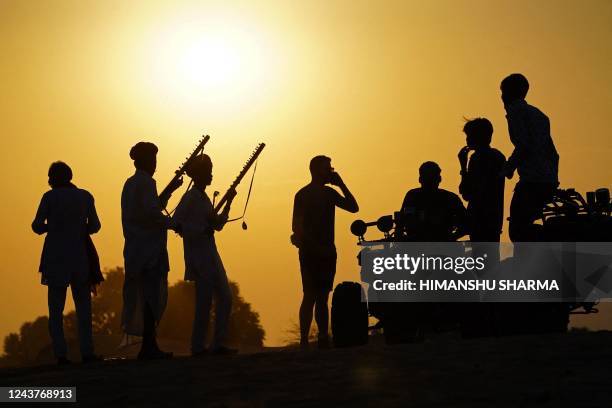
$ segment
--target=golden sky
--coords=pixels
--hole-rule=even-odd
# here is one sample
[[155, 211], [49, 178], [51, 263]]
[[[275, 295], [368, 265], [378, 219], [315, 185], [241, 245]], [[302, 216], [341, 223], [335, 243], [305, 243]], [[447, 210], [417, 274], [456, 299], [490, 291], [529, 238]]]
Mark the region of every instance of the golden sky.
[[[36, 273], [43, 241], [29, 229], [42, 193], [48, 188], [46, 173], [50, 162], [63, 159], [74, 169], [74, 183], [94, 194], [103, 229], [94, 237], [104, 267], [123, 265], [119, 199], [123, 182], [134, 172], [128, 149], [142, 139], [159, 145], [157, 181], [161, 189], [202, 133], [212, 135], [206, 149], [215, 164], [212, 190], [225, 191], [258, 141], [268, 143], [261, 157], [248, 215], [249, 231], [243, 231], [238, 223], [229, 225], [216, 238], [230, 278], [238, 282], [245, 297], [260, 312], [269, 345], [279, 344], [292, 320], [296, 322], [301, 290], [296, 249], [289, 244], [293, 194], [309, 181], [308, 160], [316, 154], [328, 154], [361, 206], [359, 215], [337, 213], [336, 238], [339, 255], [337, 281], [358, 279], [355, 239], [347, 228], [355, 218], [373, 219], [398, 209], [405, 192], [416, 185], [418, 164], [435, 159], [443, 169], [442, 187], [456, 192], [459, 178], [456, 154], [463, 145], [463, 117], [489, 117], [495, 128], [493, 144], [507, 155], [511, 152], [498, 82], [510, 72], [523, 72], [532, 83], [528, 101], [542, 109], [551, 119], [553, 137], [561, 157], [561, 186], [586, 190], [610, 185], [612, 150], [609, 121], [612, 110], [612, 1], [456, 1], [261, 1], [239, 2], [0, 0], [0, 65], [1, 205], [0, 336], [18, 329], [22, 322], [46, 313], [46, 292]], [[169, 236], [172, 283], [183, 276], [182, 242], [173, 234]], [[240, 213], [249, 183], [242, 183], [232, 212]], [[506, 185], [508, 198], [515, 179]]]

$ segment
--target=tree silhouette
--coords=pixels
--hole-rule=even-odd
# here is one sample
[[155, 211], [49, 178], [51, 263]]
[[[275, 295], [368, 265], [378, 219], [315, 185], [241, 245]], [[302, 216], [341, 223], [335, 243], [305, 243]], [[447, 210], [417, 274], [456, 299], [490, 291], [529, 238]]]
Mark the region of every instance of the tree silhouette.
[[[105, 281], [99, 286], [97, 295], [92, 300], [92, 322], [96, 351], [105, 355], [111, 354], [117, 347], [124, 336], [120, 326], [122, 305], [122, 291], [124, 279], [123, 268], [119, 267], [105, 271]], [[19, 333], [11, 333], [4, 338], [4, 355], [0, 357], [0, 366], [24, 366], [54, 362], [50, 338], [48, 332], [48, 316], [40, 316], [32, 322], [25, 322], [21, 327]], [[194, 312], [194, 285], [190, 282], [179, 281], [169, 288], [167, 309], [158, 328], [159, 337], [189, 342]], [[238, 285], [234, 282], [230, 282], [233, 295], [233, 306], [230, 322], [229, 342], [239, 347], [262, 347], [265, 334], [260, 322], [258, 313], [253, 310], [240, 294]], [[72, 311], [64, 315], [64, 331], [70, 354], [74, 359], [78, 354], [78, 341], [76, 313]], [[214, 325], [214, 312], [211, 318], [211, 325]]]

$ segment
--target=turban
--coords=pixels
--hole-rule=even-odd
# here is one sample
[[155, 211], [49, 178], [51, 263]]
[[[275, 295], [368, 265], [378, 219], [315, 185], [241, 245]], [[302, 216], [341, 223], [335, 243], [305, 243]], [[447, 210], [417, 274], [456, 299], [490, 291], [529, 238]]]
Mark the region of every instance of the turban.
[[204, 172], [212, 172], [212, 162], [209, 156], [205, 154], [196, 156], [192, 159], [186, 168], [186, 172], [189, 177], [192, 178]]
[[139, 142], [131, 148], [130, 153], [130, 158], [135, 161], [141, 161], [158, 153], [158, 149], [155, 144], [148, 142]]

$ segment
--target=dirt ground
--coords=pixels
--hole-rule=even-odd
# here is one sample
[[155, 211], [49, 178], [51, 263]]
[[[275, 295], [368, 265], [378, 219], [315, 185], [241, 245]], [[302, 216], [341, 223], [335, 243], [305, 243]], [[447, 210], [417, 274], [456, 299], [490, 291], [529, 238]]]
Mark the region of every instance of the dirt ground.
[[165, 361], [140, 362], [131, 359], [108, 361], [86, 366], [75, 364], [68, 367], [46, 366], [33, 368], [5, 369], [0, 372], [0, 386], [77, 386], [77, 403], [70, 406], [98, 407], [235, 406], [305, 406], [498, 407], [605, 407], [612, 406], [612, 332], [573, 332], [564, 335], [525, 336], [491, 339], [461, 340], [451, 336], [444, 336], [416, 344], [389, 346], [377, 344], [348, 349], [316, 350], [304, 352], [293, 349], [277, 349], [228, 357], [210, 356], [195, 358], [184, 356]]

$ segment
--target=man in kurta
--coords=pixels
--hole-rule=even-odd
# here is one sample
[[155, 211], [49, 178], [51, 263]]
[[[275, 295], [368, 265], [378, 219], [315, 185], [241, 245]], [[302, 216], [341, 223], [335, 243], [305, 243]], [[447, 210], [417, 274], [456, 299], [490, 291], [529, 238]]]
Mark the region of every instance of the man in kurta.
[[122, 327], [127, 335], [143, 336], [142, 345], [138, 359], [151, 359], [170, 358], [172, 354], [159, 349], [156, 339], [156, 327], [162, 317], [167, 301], [167, 277], [169, 269], [168, 255], [166, 246], [167, 238], [167, 230], [171, 228], [171, 220], [161, 212], [173, 191], [182, 184], [181, 178], [169, 189], [170, 193], [163, 197], [158, 195], [155, 181], [152, 177], [156, 169], [156, 156], [158, 149], [154, 144], [147, 142], [139, 142], [130, 150], [130, 157], [134, 160], [135, 174], [126, 180], [122, 193], [121, 201], [122, 213], [122, 224], [125, 241], [124, 251], [125, 277], [123, 292], [123, 300]]
[[[205, 189], [212, 181], [212, 161], [208, 155], [201, 155], [192, 161], [187, 170], [188, 176], [192, 178], [194, 186], [183, 195], [173, 218], [183, 238], [185, 263], [185, 281], [195, 281], [195, 308], [191, 350], [194, 357], [204, 355], [209, 351], [214, 354], [234, 354], [238, 350], [227, 347], [226, 343], [232, 303], [232, 295], [225, 269], [217, 248], [214, 235], [216, 231], [220, 231], [227, 221], [231, 204], [236, 192], [232, 189], [228, 191], [228, 199], [223, 209], [217, 214]], [[210, 318], [213, 296], [215, 300], [215, 324], [214, 333], [209, 349], [205, 346]]]
[[91, 299], [90, 290], [95, 290], [95, 285], [100, 281], [92, 279], [93, 272], [87, 244], [90, 235], [98, 232], [101, 226], [95, 207], [93, 196], [87, 191], [76, 187], [71, 181], [73, 172], [68, 165], [62, 162], [55, 162], [50, 166], [48, 174], [51, 189], [43, 195], [32, 226], [33, 231], [41, 235], [46, 233], [40, 267], [41, 283], [48, 287], [49, 331], [53, 346], [54, 353], [60, 365], [69, 364], [67, 356], [67, 347], [63, 327], [63, 314], [68, 286], [70, 285], [77, 316], [80, 349], [83, 362], [93, 362], [101, 359], [94, 354], [92, 333]]

